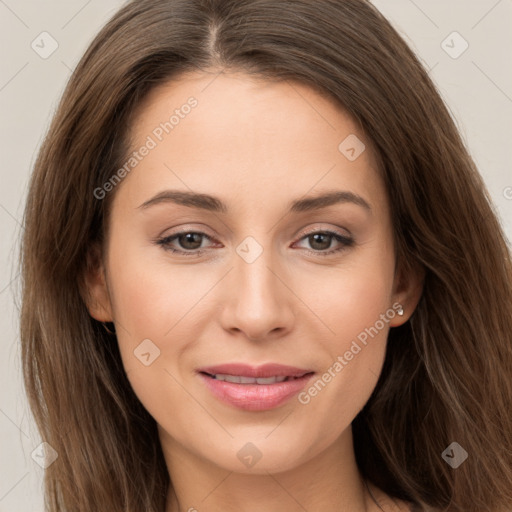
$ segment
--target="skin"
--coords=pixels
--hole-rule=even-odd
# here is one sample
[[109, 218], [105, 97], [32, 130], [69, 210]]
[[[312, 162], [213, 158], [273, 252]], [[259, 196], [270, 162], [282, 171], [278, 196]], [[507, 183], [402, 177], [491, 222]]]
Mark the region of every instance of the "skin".
[[[166, 512], [297, 511], [380, 511], [366, 490], [354, 459], [351, 422], [370, 397], [382, 368], [389, 329], [408, 321], [422, 293], [419, 276], [396, 273], [389, 204], [370, 141], [341, 107], [302, 83], [262, 81], [237, 72], [212, 73], [189, 73], [152, 91], [140, 107], [132, 123], [132, 150], [140, 148], [155, 128], [193, 95], [199, 103], [123, 180], [115, 191], [104, 262], [88, 276], [91, 316], [101, 321], [114, 321], [124, 367], [135, 393], [158, 424], [159, 434], [173, 487], [169, 493]], [[396, 316], [306, 405], [294, 398], [271, 411], [243, 411], [216, 399], [195, 372], [198, 367], [229, 362], [243, 362], [255, 365], [273, 362], [314, 370], [320, 377], [367, 327], [373, 326], [397, 301], [404, 307], [404, 316]], [[165, 189], [199, 192], [216, 196], [227, 205], [227, 213], [215, 213], [167, 201], [143, 208], [139, 206]], [[291, 201], [335, 189], [351, 192], [365, 199], [371, 210], [349, 201], [313, 211], [289, 213], [286, 208]], [[196, 242], [173, 240], [171, 247], [191, 252], [200, 245], [204, 252], [196, 256], [175, 255], [154, 241], [182, 229], [207, 234]], [[354, 162], [337, 150], [340, 143], [354, 133], [367, 147]], [[250, 264], [235, 250], [247, 236], [252, 236], [264, 251]], [[148, 367], [133, 354], [144, 339], [150, 339], [161, 353]], [[261, 453], [261, 459], [250, 468], [241, 463], [236, 453], [249, 442]], [[354, 244], [346, 246], [329, 237], [319, 242], [305, 235], [328, 230], [353, 238]], [[373, 486], [372, 490], [384, 510], [408, 510], [404, 503], [394, 502]], [[341, 246], [342, 250], [324, 257], [321, 253]]]

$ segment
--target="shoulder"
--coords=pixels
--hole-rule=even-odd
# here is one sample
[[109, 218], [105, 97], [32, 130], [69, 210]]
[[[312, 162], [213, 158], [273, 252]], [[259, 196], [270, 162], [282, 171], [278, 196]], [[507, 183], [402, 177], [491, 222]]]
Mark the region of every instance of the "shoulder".
[[370, 489], [373, 496], [377, 502], [381, 510], [385, 512], [421, 512], [418, 507], [410, 503], [390, 496], [372, 484], [368, 483]]

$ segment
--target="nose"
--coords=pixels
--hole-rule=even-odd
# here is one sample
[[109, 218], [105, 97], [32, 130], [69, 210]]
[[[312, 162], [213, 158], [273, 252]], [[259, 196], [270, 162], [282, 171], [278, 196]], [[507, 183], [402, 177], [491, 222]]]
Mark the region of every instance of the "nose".
[[243, 333], [250, 341], [263, 341], [280, 337], [291, 331], [296, 317], [295, 307], [298, 300], [292, 292], [293, 286], [283, 267], [275, 264], [270, 250], [264, 250], [255, 261], [249, 262], [235, 252], [233, 260], [234, 267], [224, 281], [224, 305], [221, 315], [221, 322], [224, 329], [236, 333]]

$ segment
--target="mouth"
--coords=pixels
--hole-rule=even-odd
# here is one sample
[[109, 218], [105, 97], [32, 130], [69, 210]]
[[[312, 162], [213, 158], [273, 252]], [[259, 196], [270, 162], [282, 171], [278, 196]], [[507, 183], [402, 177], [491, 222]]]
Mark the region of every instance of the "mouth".
[[242, 364], [229, 364], [212, 367], [198, 369], [197, 373], [213, 396], [223, 402], [242, 410], [251, 411], [262, 411], [276, 408], [288, 401], [301, 390], [315, 373], [315, 371], [277, 364], [268, 364], [258, 367]]
[[290, 380], [295, 380], [299, 379], [308, 374], [308, 371], [302, 375], [298, 376], [282, 376], [260, 377], [261, 378], [253, 377], [249, 377], [237, 375], [221, 374], [211, 374], [204, 372], [199, 372], [213, 379], [228, 382], [239, 384], [251, 384], [266, 385], [289, 381]]

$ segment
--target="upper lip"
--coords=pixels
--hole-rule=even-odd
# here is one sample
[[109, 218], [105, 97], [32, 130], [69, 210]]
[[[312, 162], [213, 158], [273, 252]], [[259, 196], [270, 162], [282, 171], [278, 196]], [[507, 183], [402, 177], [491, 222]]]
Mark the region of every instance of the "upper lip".
[[313, 373], [313, 370], [305, 369], [274, 363], [265, 364], [258, 366], [254, 366], [243, 363], [230, 363], [213, 366], [199, 368], [197, 371], [201, 373], [206, 373], [210, 375], [216, 375], [220, 374], [245, 377], [262, 378], [277, 376], [300, 377], [309, 373]]

